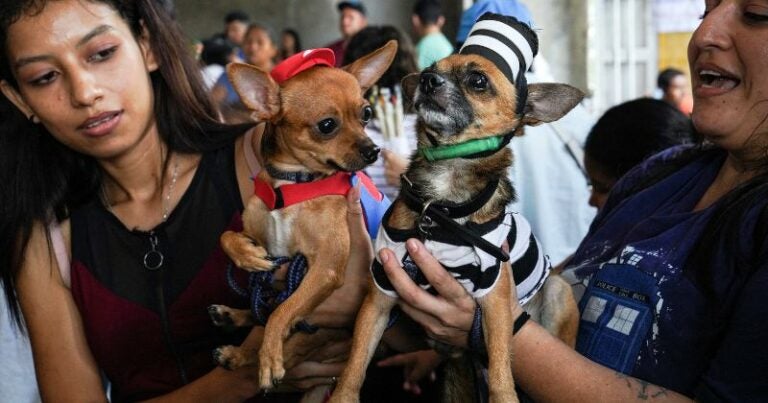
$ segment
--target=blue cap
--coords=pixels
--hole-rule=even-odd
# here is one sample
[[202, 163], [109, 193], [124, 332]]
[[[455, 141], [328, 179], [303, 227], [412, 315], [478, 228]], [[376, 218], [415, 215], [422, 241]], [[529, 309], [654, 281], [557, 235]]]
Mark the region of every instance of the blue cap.
[[461, 18], [458, 31], [456, 38], [456, 43], [463, 43], [466, 39], [472, 27], [480, 16], [488, 12], [514, 17], [519, 21], [532, 27], [533, 23], [531, 15], [527, 7], [516, 0], [478, 0], [475, 4], [463, 12]]

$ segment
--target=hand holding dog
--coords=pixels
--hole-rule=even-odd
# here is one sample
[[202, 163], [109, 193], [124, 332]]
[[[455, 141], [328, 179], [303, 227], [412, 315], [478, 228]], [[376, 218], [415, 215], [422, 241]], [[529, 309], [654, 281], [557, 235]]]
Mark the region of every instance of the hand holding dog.
[[[469, 331], [473, 322], [476, 302], [461, 284], [429, 253], [421, 242], [411, 238], [406, 244], [409, 254], [437, 292], [437, 295], [432, 295], [413, 282], [389, 249], [382, 249], [379, 253], [386, 274], [400, 297], [399, 304], [403, 311], [422, 326], [430, 338], [453, 346], [467, 347]], [[513, 318], [517, 318], [523, 311], [519, 304], [515, 287], [510, 287]], [[506, 244], [503, 249], [508, 249]]]

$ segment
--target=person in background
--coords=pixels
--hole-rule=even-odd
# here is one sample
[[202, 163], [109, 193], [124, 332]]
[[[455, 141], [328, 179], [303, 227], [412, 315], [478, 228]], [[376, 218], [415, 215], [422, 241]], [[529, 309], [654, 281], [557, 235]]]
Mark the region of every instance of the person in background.
[[240, 61], [237, 55], [237, 46], [232, 42], [227, 39], [217, 37], [213, 37], [202, 41], [203, 48], [200, 54], [200, 60], [203, 66], [201, 70], [206, 87], [211, 90], [217, 81], [225, 71], [225, 67], [228, 63]]
[[[514, 355], [513, 366], [516, 384], [536, 401], [568, 401], [741, 402], [764, 402], [768, 393], [768, 325], [765, 295], [768, 284], [768, 101], [768, 32], [765, 8], [740, 0], [706, 1], [703, 17], [688, 45], [688, 59], [692, 74], [694, 128], [704, 141], [698, 144], [672, 147], [634, 167], [617, 182], [567, 268], [584, 283], [586, 290], [579, 304], [580, 322], [575, 351], [556, 339], [537, 323], [527, 320], [510, 339]], [[388, 277], [401, 298], [400, 307], [423, 326], [431, 337], [452, 345], [467, 346], [467, 335], [475, 317], [475, 301], [427, 251], [417, 239], [408, 240], [408, 253], [439, 294], [425, 292], [409, 278], [392, 251], [384, 249], [378, 253]], [[513, 318], [525, 318], [512, 286]]]
[[[274, 59], [277, 53], [277, 48], [274, 36], [271, 30], [265, 26], [253, 23], [248, 27], [241, 47], [245, 54], [244, 62], [269, 72], [274, 65]], [[219, 107], [225, 121], [232, 123], [250, 122], [250, 113], [242, 103], [239, 96], [230, 82], [225, 72], [217, 80], [211, 92], [213, 99]]]
[[413, 29], [416, 36], [420, 38], [416, 46], [416, 51], [419, 69], [422, 70], [437, 61], [452, 54], [454, 49], [451, 43], [441, 31], [445, 21], [439, 0], [418, 0], [414, 6], [411, 20]]
[[245, 12], [241, 10], [232, 10], [225, 15], [224, 20], [224, 31], [221, 36], [235, 44], [238, 48], [238, 56], [242, 59], [244, 59], [245, 55], [241, 48], [242, 45], [251, 20], [249, 15]]
[[692, 100], [689, 93], [689, 81], [682, 71], [674, 68], [667, 68], [660, 72], [657, 78], [657, 85], [661, 93], [661, 99], [666, 102], [675, 107], [687, 115], [690, 115], [692, 111]]
[[296, 30], [289, 28], [282, 30], [280, 38], [280, 43], [277, 60], [278, 63], [283, 60], [303, 50], [298, 32]]
[[[84, 402], [128, 401], [239, 402], [256, 396], [253, 401], [298, 401], [300, 395], [276, 393], [259, 395], [257, 371], [250, 367], [232, 371], [214, 366], [210, 351], [221, 345], [241, 343], [243, 334], [214, 327], [206, 310], [211, 303], [247, 307], [248, 299], [235, 296], [226, 281], [226, 258], [218, 243], [222, 231], [242, 228], [240, 214], [254, 187], [250, 178], [259, 172], [258, 149], [264, 125], [225, 125], [220, 122], [179, 26], [152, 0], [19, 0], [3, 3], [0, 24], [0, 180], [11, 191], [0, 192], [0, 280], [12, 319], [26, 327], [32, 346], [39, 389], [43, 401]], [[346, 268], [343, 289], [314, 311], [309, 323], [335, 327], [353, 322], [356, 297], [365, 286], [372, 255], [356, 189], [347, 198], [352, 263]], [[320, 363], [339, 354], [332, 353], [290, 369], [282, 384], [331, 384], [344, 365]], [[111, 387], [109, 397], [104, 386], [105, 377]], [[9, 356], [3, 349], [5, 368]]]
[[599, 210], [603, 207], [611, 189], [624, 174], [650, 156], [676, 145], [693, 143], [695, 139], [690, 119], [677, 109], [668, 103], [650, 98], [640, 98], [612, 107], [603, 114], [590, 131], [586, 140], [584, 152], [584, 164], [589, 177], [592, 191], [588, 203]]
[[323, 47], [329, 48], [334, 52], [336, 63], [336, 67], [340, 67], [345, 59], [345, 51], [352, 36], [367, 26], [368, 22], [367, 20], [366, 9], [363, 3], [358, 0], [342, 1], [336, 5], [340, 15], [339, 22], [339, 28], [342, 38]]
[[464, 11], [461, 15], [456, 37], [456, 49], [460, 49], [468, 34], [477, 19], [486, 12], [490, 12], [505, 15], [513, 16], [520, 21], [533, 26], [531, 14], [526, 6], [517, 0], [476, 0], [473, 5]]
[[[399, 88], [401, 80], [409, 74], [418, 72], [413, 46], [409, 38], [392, 25], [383, 26], [370, 26], [363, 29], [351, 38], [342, 65], [346, 65], [386, 44], [390, 40], [398, 41], [398, 50], [392, 63], [376, 84], [376, 88], [369, 91], [365, 98], [373, 99], [374, 119], [366, 128], [366, 133], [382, 150], [380, 158], [365, 170], [379, 189], [392, 200], [398, 195], [400, 183], [400, 175], [406, 170], [411, 152], [416, 148], [416, 115], [404, 112], [407, 107]], [[379, 114], [389, 114], [393, 123], [397, 120], [392, 115], [397, 104], [390, 99], [386, 101], [394, 108], [388, 110], [382, 97], [375, 97], [374, 90], [380, 95], [385, 88], [391, 95], [401, 94], [400, 103], [403, 109], [402, 125], [396, 130], [398, 138], [393, 138], [394, 133], [385, 135], [385, 117]]]

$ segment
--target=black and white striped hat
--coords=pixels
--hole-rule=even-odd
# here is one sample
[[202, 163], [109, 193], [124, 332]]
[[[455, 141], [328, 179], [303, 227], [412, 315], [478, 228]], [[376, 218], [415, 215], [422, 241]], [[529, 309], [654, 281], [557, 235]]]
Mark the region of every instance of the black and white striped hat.
[[474, 54], [484, 57], [496, 65], [500, 70], [516, 87], [518, 95], [518, 113], [522, 113], [527, 95], [527, 82], [525, 78], [525, 73], [532, 63], [534, 58], [538, 52], [538, 38], [535, 32], [526, 24], [519, 21], [514, 17], [491, 13], [485, 13], [474, 24], [467, 38], [458, 54]]

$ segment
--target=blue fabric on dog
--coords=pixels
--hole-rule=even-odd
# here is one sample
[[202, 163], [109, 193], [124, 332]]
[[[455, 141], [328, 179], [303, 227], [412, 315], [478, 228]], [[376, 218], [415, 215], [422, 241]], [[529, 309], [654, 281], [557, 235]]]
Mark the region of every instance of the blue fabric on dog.
[[362, 186], [360, 186], [360, 198], [366, 225], [371, 239], [375, 240], [382, 219], [385, 213], [391, 204], [391, 201], [381, 192], [375, 186], [368, 176], [355, 174], [350, 177], [350, 182], [352, 186], [356, 186], [362, 180]]

